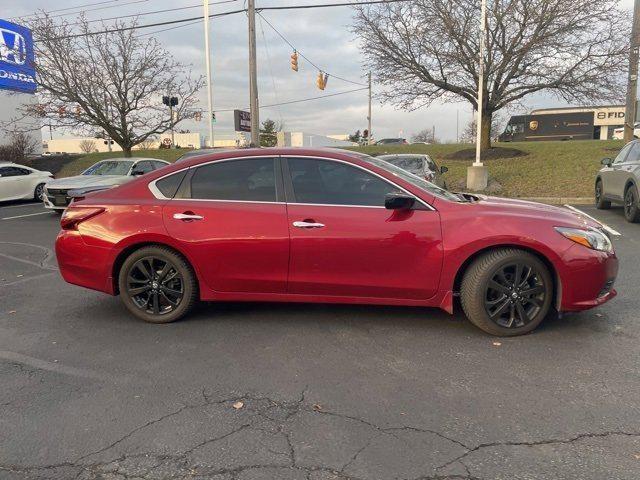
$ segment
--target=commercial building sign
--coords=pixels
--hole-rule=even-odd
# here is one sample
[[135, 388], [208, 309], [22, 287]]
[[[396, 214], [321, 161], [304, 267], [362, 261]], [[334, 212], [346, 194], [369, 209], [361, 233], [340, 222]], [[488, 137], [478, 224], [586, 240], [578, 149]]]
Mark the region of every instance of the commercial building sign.
[[31, 93], [36, 91], [34, 47], [31, 32], [28, 28], [0, 19], [0, 89]]
[[250, 112], [243, 111], [239, 110], [234, 110], [234, 121], [235, 131], [251, 132], [251, 117]]

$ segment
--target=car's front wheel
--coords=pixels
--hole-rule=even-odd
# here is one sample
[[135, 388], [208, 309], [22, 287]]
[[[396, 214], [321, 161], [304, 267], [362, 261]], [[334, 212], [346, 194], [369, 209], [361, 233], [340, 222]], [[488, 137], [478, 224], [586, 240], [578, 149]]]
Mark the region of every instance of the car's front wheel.
[[42, 200], [42, 199], [44, 192], [44, 188], [45, 184], [41, 183], [36, 186], [34, 192], [34, 200], [39, 201], [37, 200]]
[[128, 310], [142, 320], [152, 323], [167, 323], [175, 321], [187, 314], [197, 301], [198, 293], [197, 281], [193, 270], [184, 258], [169, 248], [158, 246], [148, 246], [135, 251], [124, 261], [119, 274], [119, 288], [121, 299]]
[[553, 298], [553, 285], [551, 276], [547, 267], [538, 257], [526, 251], [510, 248], [502, 248], [487, 252], [476, 259], [465, 272], [461, 287], [461, 301], [464, 312], [473, 324], [488, 333], [499, 336], [513, 336], [529, 333], [539, 325], [548, 313]]

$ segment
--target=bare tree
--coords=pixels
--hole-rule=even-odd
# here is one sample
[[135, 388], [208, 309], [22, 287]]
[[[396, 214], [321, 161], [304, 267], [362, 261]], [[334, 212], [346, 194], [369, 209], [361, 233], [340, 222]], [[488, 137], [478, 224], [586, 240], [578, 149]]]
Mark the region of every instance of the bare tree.
[[[162, 134], [193, 114], [197, 99], [196, 94], [203, 84], [202, 78], [190, 78], [187, 67], [176, 61], [154, 38], [141, 39], [132, 27], [136, 25], [119, 22], [110, 26], [111, 33], [96, 32], [83, 16], [73, 23], [41, 14], [31, 24], [35, 37], [37, 81], [42, 98], [36, 113], [58, 127], [95, 132], [97, 127], [122, 148], [125, 156], [131, 156], [131, 148], [155, 135]], [[161, 103], [163, 94], [179, 98], [179, 103], [174, 109], [174, 118], [170, 118], [168, 108]]]
[[[476, 139], [477, 125], [476, 119], [472, 119], [472, 120], [468, 122], [461, 133], [460, 138], [460, 143], [475, 143]], [[492, 117], [492, 121], [490, 130], [494, 136], [498, 134], [502, 119], [500, 115], [495, 115]]]
[[79, 145], [80, 149], [83, 153], [91, 153], [95, 151], [96, 149], [96, 143], [94, 140], [90, 140], [86, 139], [88, 140], [82, 140]]
[[[492, 116], [495, 112], [534, 93], [546, 92], [566, 101], [582, 103], [590, 101], [615, 101], [623, 98], [624, 89], [620, 88], [623, 81], [630, 20], [620, 9], [619, 0], [491, 0], [488, 5], [488, 23], [484, 61], [483, 125], [481, 148], [490, 148]], [[364, 51], [367, 67], [375, 72], [377, 82], [388, 88], [381, 94], [383, 100], [409, 110], [419, 108], [434, 101], [469, 101], [477, 111], [479, 32], [479, 2], [475, 0], [413, 0], [409, 2], [357, 6], [353, 31], [367, 47]]]
[[422, 142], [434, 144], [439, 143], [438, 139], [434, 136], [434, 131], [431, 127], [430, 129], [424, 129], [416, 133], [411, 136], [411, 142]]
[[13, 162], [24, 162], [28, 157], [34, 153], [37, 145], [37, 141], [29, 135], [23, 132], [13, 132], [10, 136], [10, 142], [4, 145], [0, 145], [0, 159], [3, 160]]
[[138, 147], [143, 150], [149, 150], [153, 148], [153, 147], [157, 142], [158, 141], [156, 137], [148, 137], [148, 138], [138, 144]]

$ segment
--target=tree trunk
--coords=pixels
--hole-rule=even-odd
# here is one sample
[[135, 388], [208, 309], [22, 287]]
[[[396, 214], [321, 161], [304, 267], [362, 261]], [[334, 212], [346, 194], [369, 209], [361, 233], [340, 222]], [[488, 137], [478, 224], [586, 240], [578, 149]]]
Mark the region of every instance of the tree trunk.
[[131, 158], [132, 156], [132, 147], [128, 146], [122, 146], [123, 154], [124, 157], [127, 158]]
[[482, 116], [481, 131], [481, 143], [480, 141], [481, 150], [483, 151], [491, 148], [491, 136], [492, 116], [492, 112], [488, 112], [483, 110]]

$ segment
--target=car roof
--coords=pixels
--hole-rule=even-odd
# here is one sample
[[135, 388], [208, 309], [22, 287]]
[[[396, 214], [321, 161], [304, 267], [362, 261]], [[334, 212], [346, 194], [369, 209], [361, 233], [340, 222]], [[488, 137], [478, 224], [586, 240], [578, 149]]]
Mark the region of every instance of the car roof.
[[414, 158], [418, 157], [421, 158], [428, 157], [428, 155], [427, 154], [417, 153], [410, 153], [408, 154], [388, 154], [378, 155], [377, 158], [385, 157], [390, 158]]
[[106, 161], [132, 161], [136, 162], [141, 161], [158, 161], [166, 163], [171, 163], [167, 161], [162, 159], [143, 157], [115, 157], [113, 158], [106, 158], [98, 161], [95, 163], [98, 163]]

